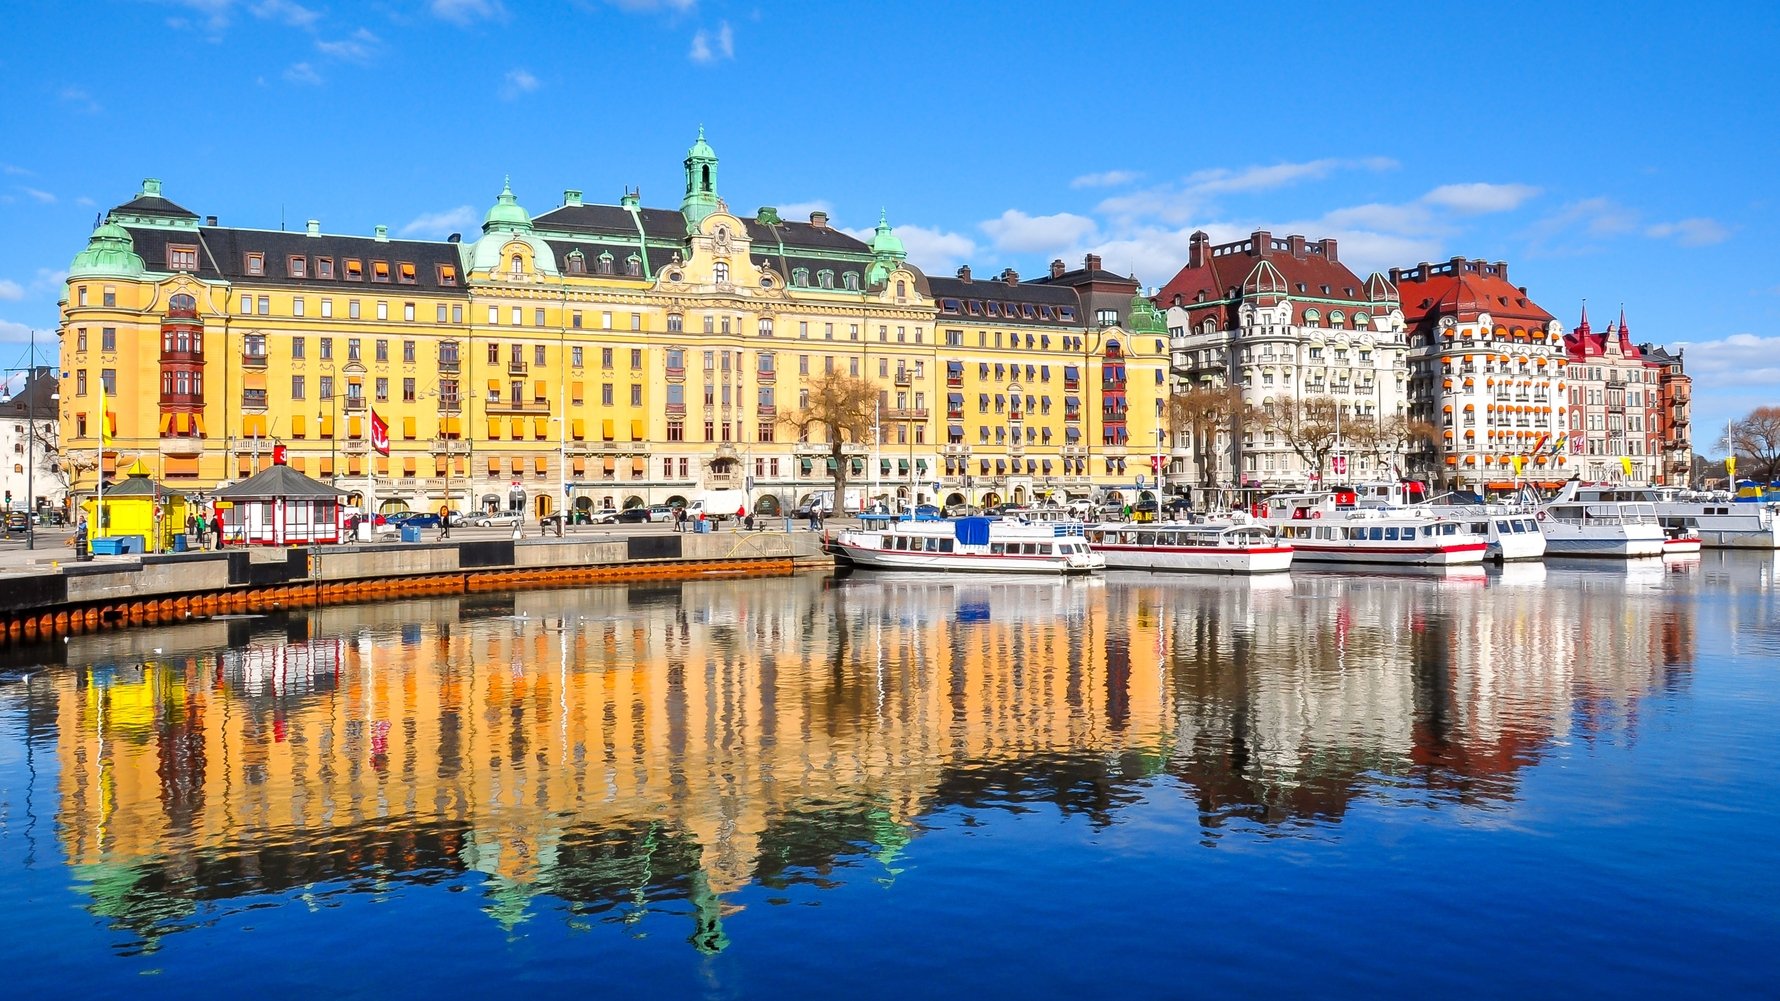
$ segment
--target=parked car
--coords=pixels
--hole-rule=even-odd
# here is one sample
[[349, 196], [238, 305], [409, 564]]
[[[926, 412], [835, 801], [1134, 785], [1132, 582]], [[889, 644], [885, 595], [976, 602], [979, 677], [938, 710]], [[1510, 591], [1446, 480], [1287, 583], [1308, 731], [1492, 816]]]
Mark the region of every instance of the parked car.
[[506, 511], [497, 513], [480, 515], [470, 524], [476, 527], [495, 527], [510, 528], [520, 524], [522, 516], [518, 512]]
[[10, 511], [6, 513], [5, 525], [6, 531], [10, 533], [20, 533], [27, 532], [30, 526], [29, 516], [24, 511]]
[[914, 512], [914, 521], [934, 521], [941, 520], [943, 515], [939, 507], [929, 504], [916, 505]]
[[438, 514], [425, 512], [405, 512], [407, 516], [401, 519], [397, 524], [404, 527], [409, 526], [421, 528], [438, 528], [441, 523], [441, 518]]
[[647, 509], [649, 513], [649, 522], [667, 522], [672, 521], [676, 505], [655, 505]]

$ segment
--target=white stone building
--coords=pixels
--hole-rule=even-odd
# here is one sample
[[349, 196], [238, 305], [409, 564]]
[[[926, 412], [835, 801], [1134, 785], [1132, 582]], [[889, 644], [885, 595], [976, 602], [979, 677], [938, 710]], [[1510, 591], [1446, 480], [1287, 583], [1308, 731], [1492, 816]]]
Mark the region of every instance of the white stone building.
[[[4, 394], [0, 396], [0, 449], [4, 449], [4, 461], [0, 463], [0, 484], [9, 510], [26, 510], [31, 506], [28, 498], [34, 494], [38, 509], [62, 511], [68, 482], [62, 461], [57, 453], [57, 381], [50, 367], [38, 366], [27, 373], [21, 370], [4, 383]], [[35, 471], [29, 470], [35, 460]]]

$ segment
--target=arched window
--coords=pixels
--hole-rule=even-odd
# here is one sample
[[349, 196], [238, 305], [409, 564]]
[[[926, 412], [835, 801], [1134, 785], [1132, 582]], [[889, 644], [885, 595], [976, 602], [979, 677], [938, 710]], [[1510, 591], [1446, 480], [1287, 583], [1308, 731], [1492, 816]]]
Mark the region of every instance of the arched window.
[[799, 286], [807, 287], [809, 283], [809, 274], [807, 268], [794, 268], [792, 272], [792, 285]]
[[196, 298], [190, 294], [180, 293], [172, 296], [169, 300], [169, 312], [174, 314], [195, 315], [196, 309]]
[[575, 249], [568, 254], [566, 260], [566, 269], [569, 274], [585, 274], [585, 258], [581, 250]]
[[524, 264], [522, 256], [515, 252], [510, 259], [510, 274], [516, 277], [524, 274]]
[[859, 276], [857, 272], [848, 271], [843, 274], [843, 286], [846, 290], [853, 291], [859, 290]]
[[899, 280], [896, 284], [896, 297], [901, 298], [906, 296], [906, 282]]
[[729, 264], [725, 262], [718, 261], [713, 265], [713, 277], [715, 282], [722, 284], [726, 284], [730, 281]]
[[831, 289], [834, 287], [833, 282], [834, 275], [831, 270], [823, 269], [818, 272], [818, 284], [820, 288], [827, 289]]
[[631, 254], [626, 261], [626, 275], [636, 277], [641, 275], [641, 262], [639, 257], [635, 254]]
[[610, 275], [614, 274], [614, 260], [609, 251], [603, 251], [598, 259], [598, 273], [602, 275]]

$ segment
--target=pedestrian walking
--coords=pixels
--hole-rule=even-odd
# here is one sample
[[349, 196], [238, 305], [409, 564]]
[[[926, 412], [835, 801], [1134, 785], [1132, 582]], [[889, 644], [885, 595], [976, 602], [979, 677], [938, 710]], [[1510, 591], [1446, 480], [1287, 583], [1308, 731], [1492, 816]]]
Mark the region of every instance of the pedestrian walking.
[[452, 517], [452, 512], [448, 509], [441, 511], [441, 517], [438, 536], [438, 540], [443, 541], [449, 539]]

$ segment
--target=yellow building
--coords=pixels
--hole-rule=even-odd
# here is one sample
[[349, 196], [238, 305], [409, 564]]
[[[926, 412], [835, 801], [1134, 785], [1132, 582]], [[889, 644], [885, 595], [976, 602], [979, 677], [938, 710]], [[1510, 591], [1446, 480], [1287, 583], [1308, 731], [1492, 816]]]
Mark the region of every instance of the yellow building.
[[[324, 234], [314, 219], [300, 233], [225, 227], [171, 202], [152, 179], [133, 200], [111, 210], [71, 266], [62, 320], [65, 450], [96, 455], [101, 384], [117, 430], [100, 468], [142, 460], [172, 489], [197, 494], [265, 467], [274, 444], [286, 445], [292, 467], [334, 482], [366, 507], [522, 507], [537, 515], [571, 502], [592, 509], [689, 500], [708, 489], [747, 489], [755, 509], [770, 514], [832, 484], [825, 441], [799, 441], [779, 418], [800, 405], [805, 381], [841, 369], [881, 384], [877, 441], [848, 446], [851, 486], [899, 502], [990, 502], [1131, 486], [1153, 450], [1166, 356], [1123, 332], [1127, 310], [1089, 308], [1108, 286], [1019, 281], [983, 282], [959, 292], [960, 279], [930, 279], [910, 263], [885, 219], [867, 242], [832, 227], [823, 212], [794, 223], [765, 206], [748, 217], [731, 211], [717, 193], [717, 156], [701, 135], [684, 160], [685, 194], [679, 209], [646, 209], [630, 191], [615, 206], [586, 203], [577, 189], [534, 219], [505, 186], [472, 240], [426, 241]], [[964, 359], [969, 392], [1031, 396], [1037, 413], [970, 406], [942, 417], [939, 398], [962, 388], [938, 370]], [[390, 455], [371, 449], [371, 413], [388, 423]], [[91, 494], [91, 468], [73, 489]]]

